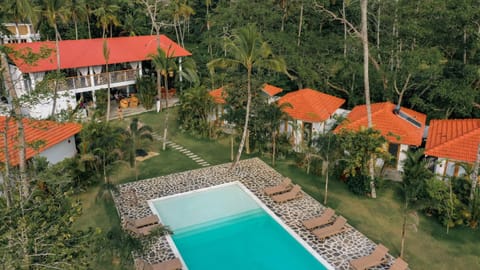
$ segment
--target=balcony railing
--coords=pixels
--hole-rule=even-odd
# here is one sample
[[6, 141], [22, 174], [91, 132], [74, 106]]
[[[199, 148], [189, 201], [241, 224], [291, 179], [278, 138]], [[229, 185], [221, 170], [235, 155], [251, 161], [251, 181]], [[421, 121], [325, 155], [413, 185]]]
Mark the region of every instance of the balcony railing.
[[108, 73], [92, 74], [84, 76], [67, 77], [64, 84], [61, 87], [62, 90], [69, 90], [87, 88], [96, 88], [94, 89], [106, 88], [108, 83], [108, 75], [110, 75], [110, 83], [112, 84], [135, 80], [138, 74], [138, 69], [128, 69], [130, 70], [113, 71]]

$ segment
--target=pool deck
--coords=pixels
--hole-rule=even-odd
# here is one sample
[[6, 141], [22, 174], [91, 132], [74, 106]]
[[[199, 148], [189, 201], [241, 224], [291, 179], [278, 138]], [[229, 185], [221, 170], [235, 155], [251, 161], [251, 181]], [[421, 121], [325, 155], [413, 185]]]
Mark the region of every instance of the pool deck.
[[[127, 218], [141, 218], [152, 214], [147, 201], [158, 198], [235, 181], [239, 181], [253, 193], [286, 224], [336, 269], [349, 269], [349, 260], [361, 257], [370, 254], [377, 244], [349, 225], [350, 229], [340, 234], [330, 237], [323, 241], [319, 240], [301, 224], [303, 220], [317, 216], [324, 211], [325, 207], [305, 192], [301, 198], [280, 204], [276, 203], [262, 192], [265, 187], [276, 185], [283, 180], [283, 176], [258, 158], [242, 160], [234, 170], [230, 170], [230, 163], [203, 168], [124, 184], [118, 186], [118, 193], [114, 195], [114, 200], [122, 222]], [[144, 254], [136, 254], [152, 264], [174, 258], [175, 256], [167, 241], [166, 237], [159, 237]], [[394, 258], [388, 254], [388, 263], [371, 269], [388, 269]]]

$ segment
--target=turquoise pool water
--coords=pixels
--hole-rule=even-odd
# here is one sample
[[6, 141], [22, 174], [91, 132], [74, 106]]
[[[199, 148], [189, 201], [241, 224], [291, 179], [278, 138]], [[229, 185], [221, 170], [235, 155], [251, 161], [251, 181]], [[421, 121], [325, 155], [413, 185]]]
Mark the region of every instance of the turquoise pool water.
[[319, 270], [327, 269], [323, 264], [286, 230], [249, 195], [239, 183], [224, 185], [210, 189], [158, 199], [152, 203], [162, 222], [170, 227], [173, 231], [172, 240], [180, 253], [189, 270], [218, 270], [223, 269], [236, 270], [255, 269], [262, 270]]

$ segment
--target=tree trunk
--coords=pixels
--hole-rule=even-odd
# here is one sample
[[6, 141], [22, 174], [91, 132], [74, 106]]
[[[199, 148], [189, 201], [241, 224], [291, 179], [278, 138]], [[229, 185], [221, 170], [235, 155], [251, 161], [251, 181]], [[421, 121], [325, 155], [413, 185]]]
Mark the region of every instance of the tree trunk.
[[58, 86], [58, 82], [60, 74], [60, 69], [61, 61], [60, 57], [59, 38], [60, 38], [57, 26], [58, 25], [54, 24], [55, 36], [56, 55], [57, 65], [57, 69], [56, 71], [57, 73], [55, 77], [54, 90], [53, 98], [52, 113], [51, 117], [55, 120], [55, 115], [57, 98]]
[[[370, 99], [369, 78], [369, 51], [368, 42], [367, 19], [367, 14], [368, 0], [361, 0], [361, 16], [362, 26], [361, 31], [363, 50], [364, 75], [364, 85], [366, 105], [368, 125], [371, 129], [373, 125], [372, 120]], [[374, 179], [374, 160], [373, 155], [370, 159], [369, 166], [370, 179], [371, 197], [376, 199], [376, 193]]]
[[109, 69], [108, 60], [106, 64], [107, 83], [107, 107], [106, 118], [106, 122], [109, 122], [110, 117], [111, 103], [110, 97], [111, 93], [111, 89], [110, 84], [111, 86], [111, 80], [109, 72]]
[[299, 26], [297, 40], [297, 46], [300, 46], [301, 38], [302, 27], [303, 21], [303, 4], [302, 2], [300, 9], [300, 13]]
[[342, 14], [344, 29], [344, 49], [343, 54], [345, 59], [347, 55], [347, 26], [345, 22], [346, 22], [346, 13], [345, 15], [346, 9], [345, 0], [343, 0], [342, 3]]
[[245, 145], [246, 150], [246, 154], [250, 154], [250, 142], [249, 140], [250, 136], [249, 136], [250, 134], [248, 128], [247, 130], [247, 135]]
[[168, 77], [168, 71], [166, 71], [164, 81], [165, 86], [166, 94], [167, 105], [165, 114], [164, 127], [163, 141], [162, 150], [165, 151], [166, 149], [167, 136], [168, 122], [169, 113], [168, 104], [168, 97], [167, 99], [168, 93], [168, 80], [167, 75]]
[[470, 206], [470, 208], [472, 211], [473, 212], [475, 206], [474, 205], [475, 193], [476, 193], [478, 178], [478, 172], [480, 160], [480, 143], [477, 148], [477, 155], [475, 163], [474, 162], [473, 172], [471, 176], [471, 188], [469, 200]]
[[237, 154], [235, 160], [232, 164], [230, 169], [234, 169], [237, 165], [240, 159], [247, 136], [248, 130], [248, 126], [250, 110], [251, 100], [252, 97], [251, 92], [251, 79], [252, 67], [248, 65], [247, 70], [247, 103], [246, 108], [245, 121], [241, 140], [239, 146]]
[[406, 208], [403, 216], [403, 220], [401, 236], [401, 243], [400, 256], [398, 257], [403, 258], [404, 256], [404, 251], [405, 243], [406, 233], [407, 219], [407, 215]]
[[3, 137], [4, 147], [4, 155], [5, 159], [4, 166], [4, 170], [5, 172], [3, 176], [4, 191], [4, 195], [6, 200], [6, 206], [8, 210], [11, 206], [12, 202], [11, 189], [10, 168], [10, 163], [8, 147], [8, 125], [9, 119], [7, 116], [5, 119], [5, 129], [3, 133], [2, 132]]
[[274, 168], [275, 164], [275, 160], [276, 144], [276, 132], [275, 130], [272, 134], [272, 165]]
[[327, 203], [328, 191], [329, 175], [329, 169], [328, 169], [330, 164], [329, 163], [328, 158], [326, 162], [327, 163], [326, 167], [325, 182], [325, 189], [324, 200], [323, 204], [326, 205]]

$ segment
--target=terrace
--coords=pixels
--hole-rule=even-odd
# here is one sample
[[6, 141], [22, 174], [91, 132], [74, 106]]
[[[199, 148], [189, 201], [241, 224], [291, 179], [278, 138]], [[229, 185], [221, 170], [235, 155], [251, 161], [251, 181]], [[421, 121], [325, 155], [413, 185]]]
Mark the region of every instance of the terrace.
[[[341, 234], [328, 238], [323, 241], [318, 240], [312, 233], [303, 227], [301, 221], [316, 216], [326, 208], [313, 198], [306, 194], [302, 198], [281, 204], [277, 204], [262, 192], [265, 187], [275, 185], [284, 177], [259, 159], [255, 158], [241, 161], [234, 171], [229, 170], [230, 164], [225, 164], [153, 178], [125, 184], [119, 186], [119, 192], [114, 198], [118, 213], [123, 221], [127, 218], [141, 218], [152, 214], [147, 201], [161, 197], [185, 192], [236, 181], [241, 182], [286, 224], [320, 255], [336, 269], [349, 269], [349, 260], [370, 254], [376, 244], [361, 233], [353, 228]], [[167, 241], [166, 237], [161, 237], [143, 254], [135, 254], [152, 263], [173, 259], [175, 256]], [[386, 264], [373, 269], [388, 269], [388, 265]], [[393, 257], [389, 255], [389, 264], [393, 261]], [[132, 205], [132, 200], [137, 201]]]

